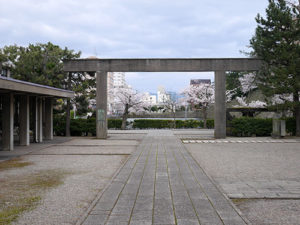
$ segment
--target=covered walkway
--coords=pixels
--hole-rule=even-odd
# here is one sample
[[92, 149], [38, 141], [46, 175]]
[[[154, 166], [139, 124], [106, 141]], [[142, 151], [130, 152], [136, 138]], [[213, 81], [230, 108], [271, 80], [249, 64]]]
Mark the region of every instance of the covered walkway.
[[[52, 140], [53, 138], [53, 98], [69, 98], [74, 96], [74, 92], [66, 90], [51, 87], [0, 76], [0, 99], [1, 131], [1, 142], [2, 146], [0, 150], [13, 150], [14, 146], [15, 138], [18, 138], [19, 145], [26, 146], [33, 142], [43, 142], [43, 139]], [[30, 131], [32, 131], [32, 138], [30, 141]]]

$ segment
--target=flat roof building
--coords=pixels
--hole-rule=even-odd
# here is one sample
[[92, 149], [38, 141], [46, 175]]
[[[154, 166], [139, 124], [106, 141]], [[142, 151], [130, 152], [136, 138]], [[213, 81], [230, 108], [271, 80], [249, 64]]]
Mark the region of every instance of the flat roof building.
[[211, 84], [211, 80], [209, 79], [191, 79], [190, 81], [190, 85], [194, 85], [205, 84]]
[[30, 129], [32, 132], [32, 142], [42, 142], [44, 138], [49, 140], [53, 139], [53, 98], [70, 98], [74, 96], [74, 92], [66, 90], [38, 84], [27, 82], [6, 77], [0, 76], [0, 105], [1, 127], [1, 136], [2, 146], [1, 150], [14, 150], [14, 134], [16, 133], [19, 139], [20, 145], [29, 145], [30, 141]]

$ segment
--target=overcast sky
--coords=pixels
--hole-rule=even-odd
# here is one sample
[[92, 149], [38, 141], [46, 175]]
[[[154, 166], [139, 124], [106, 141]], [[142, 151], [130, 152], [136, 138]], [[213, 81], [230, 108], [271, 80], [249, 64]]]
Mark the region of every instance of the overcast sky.
[[[205, 57], [244, 57], [240, 50], [246, 50], [250, 39], [254, 33], [256, 25], [255, 16], [259, 13], [263, 14], [268, 4], [267, 0], [154, 0], [78, 0], [0, 0], [0, 47], [13, 44], [26, 46], [30, 43], [44, 43], [49, 41], [60, 46], [82, 52], [82, 58], [94, 55], [100, 58], [172, 57], [194, 57], [198, 58]], [[142, 91], [148, 90], [152, 92], [156, 91], [158, 85], [164, 85], [167, 90], [178, 91], [188, 85], [190, 78], [214, 78], [212, 73], [191, 74], [173, 73], [168, 74], [138, 73], [129, 73], [126, 80], [135, 88]]]

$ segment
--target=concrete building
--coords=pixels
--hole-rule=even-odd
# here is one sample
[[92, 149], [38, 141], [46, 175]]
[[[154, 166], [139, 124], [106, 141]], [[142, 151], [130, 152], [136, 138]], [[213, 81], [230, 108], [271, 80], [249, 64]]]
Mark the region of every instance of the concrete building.
[[107, 76], [107, 93], [108, 91], [107, 99], [108, 97], [107, 102], [107, 112], [109, 115], [112, 114], [114, 98], [113, 96], [114, 96], [112, 92], [113, 92], [114, 84], [114, 73], [108, 73]]
[[[74, 92], [28, 82], [13, 79], [8, 77], [0, 76], [0, 105], [1, 127], [1, 140], [2, 146], [1, 150], [13, 150], [15, 141], [14, 138], [16, 137], [20, 145], [29, 145], [31, 139], [32, 142], [43, 142], [44, 139], [53, 139], [53, 98], [69, 98], [74, 96]], [[30, 139], [30, 131], [32, 131], [32, 136]]]
[[146, 102], [151, 106], [157, 105], [157, 96], [153, 94], [151, 94], [147, 92], [146, 92], [144, 96], [144, 101]]
[[123, 72], [109, 72], [107, 76], [107, 94], [108, 92], [107, 99], [107, 111], [108, 115], [119, 115], [123, 110], [123, 106], [118, 103], [117, 104], [118, 100], [116, 98], [116, 92], [118, 88], [132, 88], [128, 85], [127, 84], [125, 78], [125, 73]]
[[149, 101], [151, 105], [156, 105], [157, 103], [157, 96], [152, 94], [150, 94], [149, 97]]
[[163, 104], [168, 101], [170, 100], [170, 95], [166, 92], [164, 87], [163, 86], [159, 86], [158, 88], [157, 95], [157, 103], [159, 104]]
[[190, 81], [190, 85], [194, 85], [207, 84], [211, 84], [211, 80], [209, 79], [191, 79]]
[[116, 87], [126, 87], [125, 74], [124, 72], [112, 72], [113, 76], [113, 86]]

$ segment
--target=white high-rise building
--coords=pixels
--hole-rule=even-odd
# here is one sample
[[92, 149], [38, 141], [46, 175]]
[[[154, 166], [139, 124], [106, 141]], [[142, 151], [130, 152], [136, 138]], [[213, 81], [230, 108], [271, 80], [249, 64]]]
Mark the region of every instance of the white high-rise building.
[[119, 88], [128, 88], [128, 85], [126, 84], [125, 77], [125, 73], [123, 72], [108, 72], [108, 81], [107, 79], [108, 85], [108, 114], [115, 114], [119, 107], [118, 106], [116, 103], [115, 94], [114, 92]]
[[153, 106], [157, 104], [157, 100], [156, 95], [151, 95], [150, 93], [146, 92], [144, 95], [144, 99], [142, 99], [150, 105]]
[[158, 88], [157, 95], [157, 102], [158, 104], [162, 104], [170, 100], [170, 95], [166, 93], [165, 88], [163, 86], [159, 86]]
[[112, 72], [113, 76], [112, 74], [113, 78], [113, 86], [116, 87], [126, 87], [125, 74], [124, 72]]
[[107, 75], [107, 94], [108, 92], [107, 99], [107, 110], [108, 114], [111, 114], [112, 112], [112, 106], [113, 108], [112, 104], [114, 100], [114, 98], [112, 92], [113, 92], [114, 84], [113, 73], [109, 72]]

